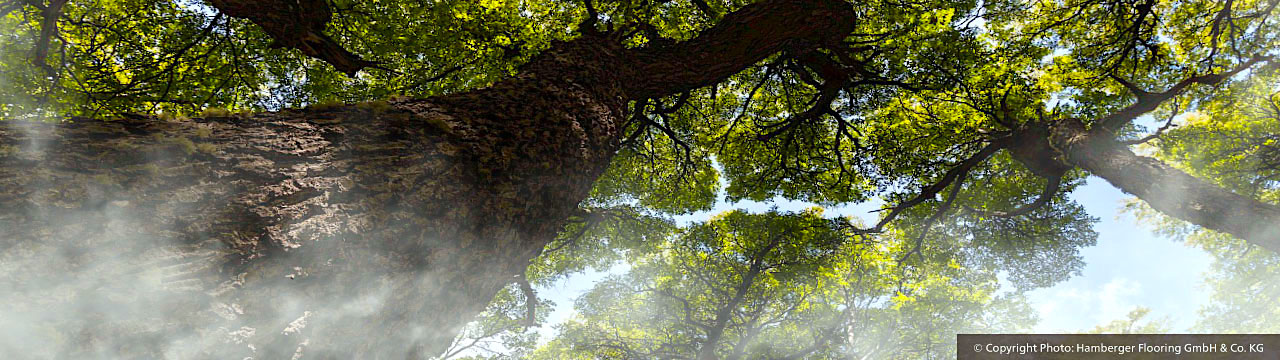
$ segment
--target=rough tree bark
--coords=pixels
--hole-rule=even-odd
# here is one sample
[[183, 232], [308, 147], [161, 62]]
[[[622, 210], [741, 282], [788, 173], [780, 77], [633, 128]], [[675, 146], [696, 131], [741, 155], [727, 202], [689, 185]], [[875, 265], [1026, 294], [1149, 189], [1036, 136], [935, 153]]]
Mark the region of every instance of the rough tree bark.
[[140, 118], [114, 120], [72, 119], [55, 123], [0, 122], [0, 265], [7, 288], [22, 290], [0, 297], [24, 312], [71, 304], [76, 314], [47, 319], [59, 333], [55, 357], [289, 358], [295, 354], [324, 358], [414, 358], [440, 354], [457, 332], [551, 240], [590, 189], [617, 149], [625, 106], [628, 100], [663, 96], [717, 82], [785, 48], [811, 48], [849, 33], [855, 17], [850, 5], [838, 0], [773, 1], [747, 6], [695, 39], [668, 47], [625, 49], [607, 35], [589, 32], [577, 40], [557, 44], [522, 67], [518, 75], [485, 89], [424, 99], [176, 121]]

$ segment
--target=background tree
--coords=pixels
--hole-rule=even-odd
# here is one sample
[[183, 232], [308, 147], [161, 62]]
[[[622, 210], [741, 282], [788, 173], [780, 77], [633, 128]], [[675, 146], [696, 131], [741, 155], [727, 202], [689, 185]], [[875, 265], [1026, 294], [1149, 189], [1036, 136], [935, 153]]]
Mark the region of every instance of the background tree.
[[1168, 332], [1170, 328], [1159, 320], [1147, 320], [1144, 324], [1139, 324], [1150, 312], [1150, 308], [1140, 307], [1129, 312], [1125, 318], [1114, 320], [1106, 324], [1099, 325], [1087, 333], [1094, 334], [1156, 334]]
[[563, 359], [574, 358], [732, 359], [755, 358], [944, 358], [954, 356], [954, 337], [957, 332], [1016, 331], [1031, 323], [1025, 302], [1017, 292], [997, 293], [996, 264], [961, 265], [963, 254], [928, 252], [932, 261], [903, 264], [896, 259], [912, 248], [911, 241], [849, 235], [845, 219], [825, 219], [818, 208], [795, 214], [726, 212], [704, 223], [691, 225], [662, 247], [644, 255], [629, 257], [630, 271], [602, 281], [576, 302], [579, 317], [560, 326], [560, 335], [535, 353], [535, 358]]
[[[1262, 73], [1226, 88], [1206, 98], [1197, 111], [1169, 121], [1162, 135], [1151, 139], [1150, 148], [1157, 156], [1192, 173], [1240, 193], [1248, 194], [1269, 201], [1275, 201], [1278, 158], [1275, 149], [1276, 128], [1280, 123], [1280, 93], [1274, 73]], [[1275, 331], [1280, 309], [1270, 299], [1280, 295], [1280, 283], [1275, 280], [1280, 273], [1276, 254], [1222, 233], [1196, 228], [1176, 219], [1163, 216], [1135, 202], [1131, 208], [1164, 234], [1207, 251], [1215, 259], [1205, 285], [1212, 291], [1211, 304], [1201, 311], [1201, 318], [1194, 329], [1209, 332], [1260, 332]]]

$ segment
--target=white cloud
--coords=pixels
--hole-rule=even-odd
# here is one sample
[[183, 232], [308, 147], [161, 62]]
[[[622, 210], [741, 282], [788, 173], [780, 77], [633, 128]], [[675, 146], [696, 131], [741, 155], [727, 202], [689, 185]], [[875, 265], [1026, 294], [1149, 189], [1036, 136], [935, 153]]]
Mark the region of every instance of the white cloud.
[[1083, 286], [1061, 286], [1035, 292], [1029, 296], [1042, 321], [1034, 329], [1039, 333], [1072, 332], [1090, 329], [1094, 326], [1125, 317], [1133, 308], [1144, 305], [1139, 303], [1142, 284], [1124, 277], [1117, 277], [1100, 286], [1091, 287]]

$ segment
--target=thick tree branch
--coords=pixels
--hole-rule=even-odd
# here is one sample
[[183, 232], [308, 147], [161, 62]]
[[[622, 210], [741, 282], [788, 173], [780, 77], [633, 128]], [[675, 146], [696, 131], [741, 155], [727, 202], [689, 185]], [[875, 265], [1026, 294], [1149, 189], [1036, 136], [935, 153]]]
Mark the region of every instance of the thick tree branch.
[[714, 20], [720, 18], [721, 14], [713, 9], [706, 0], [691, 0], [692, 4], [698, 9], [702, 12], [708, 17]]
[[740, 278], [738, 284], [734, 285], [734, 296], [717, 309], [713, 323], [707, 330], [707, 339], [701, 344], [697, 360], [713, 360], [718, 358], [716, 354], [719, 343], [730, 320], [733, 312], [739, 309], [741, 303], [747, 295], [749, 290], [755, 285], [756, 278], [765, 270], [765, 259], [781, 242], [781, 236], [774, 236], [766, 246], [750, 255], [751, 261], [746, 273]]
[[732, 75], [788, 47], [815, 44], [837, 43], [852, 32], [856, 19], [852, 6], [844, 1], [832, 0], [792, 1], [772, 0], [750, 5], [724, 16], [716, 26], [705, 31], [693, 39], [666, 47], [637, 49], [627, 56], [628, 61], [623, 65], [630, 81], [625, 84], [627, 95], [632, 98], [659, 98], [720, 82]]
[[766, 133], [757, 135], [756, 139], [762, 141], [767, 141], [779, 135], [792, 130], [804, 123], [816, 121], [821, 117], [834, 112], [831, 107], [833, 103], [837, 98], [844, 82], [841, 78], [834, 80], [829, 80], [819, 89], [819, 93], [813, 101], [813, 103], [807, 110], [781, 121], [763, 126], [767, 129], [773, 128]]
[[[68, 0], [50, 0], [49, 4], [40, 9], [42, 18], [40, 35], [35, 44], [31, 60], [32, 64], [44, 70], [49, 77], [57, 76], [54, 70], [47, 62], [48, 50], [50, 39], [57, 34], [58, 30], [57, 22], [62, 13], [62, 9]], [[31, 3], [39, 4], [36, 1]]]
[[588, 16], [579, 24], [578, 29], [580, 32], [589, 33], [595, 33], [598, 31], [595, 27], [599, 18], [599, 14], [595, 7], [594, 0], [582, 0]]
[[[832, 106], [843, 90], [850, 86], [864, 84], [897, 85], [906, 85], [899, 83], [880, 79], [859, 66], [853, 67], [844, 66], [816, 51], [810, 51], [798, 57], [794, 72], [803, 81], [815, 87], [818, 91], [809, 108], [802, 112], [779, 122], [765, 125], [764, 129], [770, 131], [756, 136], [757, 140], [767, 141], [794, 129], [804, 123], [816, 121], [825, 115], [831, 115], [837, 118], [841, 135], [847, 135], [846, 128], [847, 122], [833, 110]], [[807, 70], [814, 70], [821, 78], [821, 82], [809, 75]], [[850, 139], [857, 139], [851, 136], [846, 136]]]
[[525, 298], [525, 305], [526, 309], [524, 323], [524, 327], [531, 327], [537, 325], [536, 309], [539, 303], [535, 291], [530, 283], [524, 275], [521, 275], [516, 277], [516, 282]]
[[273, 46], [292, 48], [300, 50], [303, 54], [327, 62], [343, 73], [353, 75], [362, 69], [368, 67], [377, 67], [376, 63], [364, 60], [346, 49], [324, 33], [325, 28], [333, 16], [327, 0], [207, 0], [211, 5], [229, 16], [248, 19], [257, 25], [273, 38]]
[[974, 167], [1008, 145], [1005, 141], [998, 141], [987, 145], [977, 153], [963, 161], [957, 166], [946, 172], [942, 179], [924, 188], [914, 197], [895, 206], [881, 210], [890, 210], [889, 214], [882, 218], [872, 229], [859, 229], [854, 232], [861, 234], [876, 233], [880, 232], [902, 212], [925, 201], [935, 199], [939, 192], [952, 185], [959, 186], [958, 181]]
[[901, 256], [898, 260], [899, 263], [904, 262], [913, 255], [921, 255], [924, 240], [928, 235], [934, 224], [942, 218], [951, 208], [958, 194], [972, 167], [957, 167], [960, 171], [951, 186], [951, 190], [937, 209], [922, 223], [920, 233], [914, 241], [912, 249]]
[[1086, 131], [1082, 122], [1075, 120], [1065, 120], [1055, 127], [1052, 143], [1067, 155], [1068, 161], [1104, 179], [1124, 191], [1140, 198], [1153, 208], [1167, 215], [1213, 230], [1231, 234], [1250, 243], [1280, 253], [1280, 207], [1231, 192], [1211, 183], [1195, 177], [1153, 158], [1140, 156], [1112, 138]]
[[1098, 119], [1092, 131], [1099, 133], [1108, 133], [1113, 134], [1134, 119], [1155, 109], [1162, 104], [1187, 90], [1191, 85], [1198, 84], [1211, 86], [1216, 85], [1240, 72], [1245, 70], [1260, 62], [1268, 62], [1273, 60], [1270, 56], [1257, 55], [1238, 65], [1234, 68], [1224, 73], [1208, 74], [1189, 77], [1179, 82], [1164, 92], [1156, 93], [1150, 93], [1137, 88], [1134, 84], [1114, 76], [1111, 77], [1131, 91], [1138, 98], [1136, 103]]

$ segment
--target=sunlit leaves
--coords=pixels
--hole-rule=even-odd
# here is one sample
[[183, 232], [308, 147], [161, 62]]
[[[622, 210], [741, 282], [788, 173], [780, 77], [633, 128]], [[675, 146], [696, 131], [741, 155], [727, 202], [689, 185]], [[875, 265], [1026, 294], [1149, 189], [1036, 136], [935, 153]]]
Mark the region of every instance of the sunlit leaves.
[[464, 1], [420, 2], [378, 1], [337, 1], [332, 4], [334, 16], [326, 31], [344, 47], [379, 65], [350, 78], [322, 62], [301, 55], [297, 50], [271, 48], [271, 39], [248, 20], [227, 17], [198, 1], [106, 1], [72, 2], [64, 9], [48, 60], [54, 71], [50, 74], [26, 60], [38, 34], [41, 17], [34, 7], [25, 7], [0, 19], [0, 25], [7, 35], [0, 40], [3, 45], [4, 109], [10, 117], [41, 110], [49, 114], [110, 115], [122, 112], [153, 113], [160, 111], [191, 114], [210, 106], [237, 109], [279, 109], [326, 101], [357, 102], [394, 96], [425, 96], [480, 87], [510, 74], [514, 68], [556, 39], [569, 38], [572, 22], [563, 2], [488, 1], [479, 3]]
[[683, 230], [649, 255], [629, 257], [630, 271], [604, 280], [575, 303], [579, 317], [561, 326], [558, 337], [535, 354], [544, 358], [647, 358], [693, 354], [712, 347], [719, 356], [834, 358], [865, 355], [880, 358], [914, 358], [951, 354], [955, 331], [1013, 330], [1030, 320], [1014, 316], [1027, 310], [993, 313], [986, 309], [1025, 306], [1015, 293], [997, 294], [998, 284], [994, 269], [962, 265], [955, 256], [926, 249], [926, 255], [943, 261], [905, 264], [898, 260], [912, 243], [896, 236], [864, 237], [851, 235], [843, 220], [824, 219], [817, 209], [795, 214], [728, 212]]

